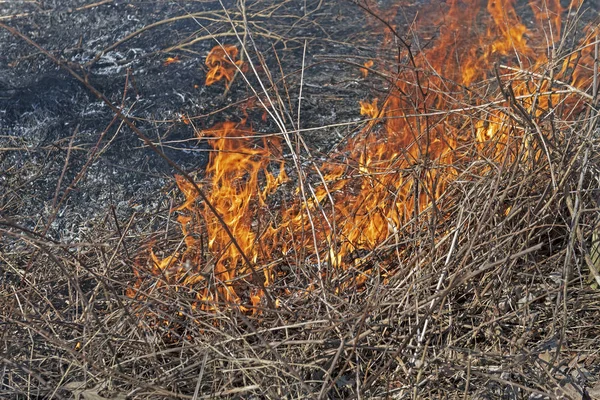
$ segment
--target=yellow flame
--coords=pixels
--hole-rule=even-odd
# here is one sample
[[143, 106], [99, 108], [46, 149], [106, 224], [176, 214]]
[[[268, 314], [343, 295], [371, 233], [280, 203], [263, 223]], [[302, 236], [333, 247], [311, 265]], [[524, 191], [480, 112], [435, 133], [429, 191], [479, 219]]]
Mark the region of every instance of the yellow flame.
[[[553, 105], [574, 103], [567, 96], [554, 93], [547, 81], [531, 86], [532, 75], [519, 73], [524, 69], [534, 69], [547, 61], [546, 53], [531, 49], [550, 45], [543, 32], [526, 27], [517, 14], [514, 0], [489, 0], [484, 8], [478, 1], [448, 0], [437, 13], [416, 19], [415, 27], [428, 31], [439, 26], [439, 36], [431, 45], [412, 55], [415, 67], [386, 71], [395, 80], [384, 100], [360, 101], [360, 113], [372, 120], [338, 152], [319, 166], [320, 178], [306, 197], [278, 190], [290, 180], [286, 172], [295, 170], [285, 163], [277, 138], [259, 139], [245, 125], [225, 122], [198, 133], [198, 137], [208, 139], [213, 149], [204, 179], [198, 183], [238, 243], [234, 246], [220, 221], [206, 205], [199, 201], [195, 186], [179, 175], [174, 178], [186, 200], [174, 210], [183, 233], [185, 249], [161, 260], [151, 251], [152, 273], [170, 279], [183, 279], [184, 284], [204, 284], [197, 297], [204, 310], [214, 309], [219, 301], [240, 304], [240, 308], [258, 314], [264, 294], [245, 259], [260, 267], [266, 291], [279, 276], [273, 260], [282, 259], [292, 250], [314, 263], [314, 254], [323, 262], [318, 272], [330, 276], [350, 276], [338, 288], [361, 287], [371, 274], [381, 273], [370, 267], [362, 267], [361, 254], [371, 252], [387, 240], [404, 234], [406, 224], [441, 201], [448, 186], [459, 175], [461, 166], [474, 160], [501, 161], [519, 154], [519, 137], [523, 136], [502, 108], [505, 104], [479, 111], [485, 100], [485, 90], [478, 89], [494, 72], [494, 64], [513, 65], [507, 80], [520, 104], [534, 118], [540, 118]], [[598, 27], [587, 27], [581, 52], [566, 59], [555, 77], [572, 87], [585, 89], [590, 85], [593, 50], [593, 39], [598, 33]], [[230, 82], [236, 69], [243, 67], [235, 46], [214, 47], [207, 59], [207, 86], [222, 79]], [[557, 41], [560, 35], [562, 7], [559, 0], [529, 0], [537, 23], [549, 23]], [[360, 71], [365, 78], [374, 63], [369, 59]], [[540, 150], [530, 145], [525, 151], [541, 157]], [[209, 276], [218, 283], [210, 288], [204, 276]], [[404, 49], [397, 59], [409, 59], [408, 49]], [[315, 282], [310, 282], [304, 291], [316, 290]], [[280, 295], [289, 295], [292, 291], [285, 289]], [[392, 30], [386, 27], [386, 37]]]

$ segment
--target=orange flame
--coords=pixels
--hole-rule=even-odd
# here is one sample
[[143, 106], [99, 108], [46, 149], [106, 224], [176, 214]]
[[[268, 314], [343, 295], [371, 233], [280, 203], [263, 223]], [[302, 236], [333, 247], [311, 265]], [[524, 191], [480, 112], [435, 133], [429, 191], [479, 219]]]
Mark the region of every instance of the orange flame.
[[363, 78], [367, 78], [367, 77], [369, 73], [369, 69], [374, 66], [374, 61], [372, 60], [368, 60], [363, 64], [365, 68], [361, 68], [360, 70], [363, 77]]
[[170, 57], [166, 58], [163, 64], [163, 66], [167, 66], [171, 64], [180, 62], [179, 56], [174, 56], [176, 57]]
[[360, 101], [360, 114], [366, 116], [370, 118], [377, 118], [379, 115], [379, 110], [377, 105], [378, 101], [378, 99], [374, 99], [371, 103], [364, 101]]
[[[183, 234], [185, 249], [162, 260], [150, 253], [153, 275], [185, 285], [204, 284], [196, 297], [206, 310], [216, 307], [216, 303], [243, 304], [242, 308], [257, 313], [264, 294], [279, 276], [274, 259], [285, 260], [291, 253], [297, 259], [317, 266], [314, 276], [331, 279], [354, 270], [354, 278], [345, 280], [337, 289], [344, 290], [350, 285], [360, 287], [370, 274], [380, 273], [385, 277], [394, 272], [391, 264], [385, 273], [363, 265], [361, 255], [369, 253], [386, 241], [410, 233], [423, 213], [439, 213], [436, 218], [444, 218], [443, 204], [452, 203], [443, 194], [464, 166], [479, 160], [490, 162], [516, 159], [524, 134], [513, 123], [505, 109], [506, 99], [485, 100], [488, 79], [501, 69], [502, 82], [532, 119], [540, 121], [553, 104], [576, 104], [568, 91], [558, 94], [550, 85], [539, 70], [549, 59], [539, 49], [550, 45], [543, 33], [526, 27], [519, 17], [513, 0], [489, 0], [485, 8], [477, 1], [448, 0], [440, 12], [416, 19], [415, 26], [425, 33], [439, 26], [439, 35], [432, 45], [412, 54], [405, 48], [397, 59], [412, 59], [413, 67], [382, 72], [395, 79], [384, 101], [360, 102], [360, 113], [372, 119], [344, 148], [319, 166], [318, 183], [289, 195], [278, 191], [289, 179], [286, 171], [294, 171], [284, 161], [280, 144], [276, 137], [257, 139], [249, 128], [232, 122], [220, 123], [197, 135], [209, 140], [213, 149], [204, 179], [198, 183], [240, 246], [233, 246], [220, 221], [198, 197], [194, 186], [182, 177], [176, 176], [176, 183], [186, 199], [176, 210]], [[555, 74], [555, 80], [583, 92], [591, 84], [592, 42], [599, 28], [588, 27], [579, 53], [567, 58]], [[221, 79], [230, 82], [236, 69], [243, 67], [234, 46], [216, 46], [207, 57], [207, 86]], [[560, 34], [562, 8], [558, 0], [543, 2], [531, 1], [537, 21], [548, 21], [557, 40]], [[264, 278], [264, 288], [254, 281], [244, 257], [258, 266]], [[542, 150], [531, 145], [527, 149], [535, 157], [542, 157]], [[304, 291], [311, 291], [316, 283], [308, 281]], [[560, 118], [572, 118], [573, 108]], [[369, 60], [364, 66], [370, 68], [375, 64]], [[487, 167], [481, 167], [477, 173], [485, 173]], [[386, 35], [390, 35], [392, 26], [387, 26]], [[207, 285], [210, 278], [216, 285]]]
[[235, 72], [239, 69], [243, 71], [245, 68], [245, 64], [242, 60], [237, 60], [238, 56], [238, 48], [234, 45], [216, 45], [209, 53], [205, 61], [205, 64], [209, 69], [206, 76], [206, 85], [209, 86], [224, 79], [229, 84], [233, 79]]

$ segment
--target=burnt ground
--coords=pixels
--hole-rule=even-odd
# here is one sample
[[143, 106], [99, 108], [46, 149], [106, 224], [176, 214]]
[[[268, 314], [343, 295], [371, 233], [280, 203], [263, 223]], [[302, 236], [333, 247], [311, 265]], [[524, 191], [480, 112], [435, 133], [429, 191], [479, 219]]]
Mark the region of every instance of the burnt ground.
[[[83, 320], [95, 327], [83, 306], [64, 306], [64, 299], [87, 298], [113, 327], [132, 315], [117, 314], [112, 304], [99, 298], [122, 299], [127, 282], [133, 282], [131, 268], [139, 249], [166, 230], [179, 231], [168, 221], [169, 209], [182, 200], [172, 177], [176, 171], [142, 142], [100, 99], [42, 52], [6, 30], [0, 28], [0, 218], [0, 283], [10, 294], [0, 300], [0, 316], [10, 315], [3, 304], [20, 307], [11, 296], [24, 287], [40, 292], [26, 296], [30, 299], [51, 299], [30, 305], [39, 314], [2, 322], [0, 397], [45, 398], [81, 390], [76, 386], [58, 392], [64, 380], [93, 381], [85, 372], [70, 376], [70, 360], [84, 360], [93, 372], [104, 374], [139, 397], [169, 398], [176, 393], [192, 398], [199, 362], [195, 360], [181, 369], [182, 379], [176, 373], [180, 360], [162, 360], [152, 338], [131, 343], [132, 348], [139, 346], [142, 361], [150, 353], [155, 371], [143, 363], [129, 375], [122, 371], [106, 372], [105, 359], [92, 352], [81, 359], [69, 351], [80, 348], [76, 338], [87, 334]], [[200, 130], [226, 120], [240, 121], [252, 92], [239, 75], [227, 92], [223, 84], [206, 87], [204, 59], [216, 42], [237, 43], [219, 1], [123, 1], [49, 0], [35, 2], [0, 2], [0, 22], [21, 32], [59, 60], [66, 63], [127, 114], [131, 121], [183, 170], [201, 176], [208, 159], [209, 144], [195, 138], [194, 127]], [[248, 1], [247, 11], [252, 37], [280, 91], [289, 90], [288, 127], [294, 127], [305, 45], [301, 129], [316, 128], [302, 133], [316, 157], [324, 157], [358, 129], [362, 119], [357, 102], [383, 96], [387, 83], [376, 77], [362, 78], [358, 66], [371, 57], [391, 57], [379, 53], [382, 36], [368, 30], [375, 22], [349, 1], [326, 0], [262, 1]], [[557, 347], [557, 340], [534, 325], [549, 314], [530, 313], [526, 340], [538, 343], [510, 362], [497, 361], [510, 372], [489, 368], [476, 376], [491, 384], [473, 389], [476, 383], [457, 389], [460, 393], [475, 390], [484, 398], [538, 398], [506, 382], [514, 379], [527, 387], [531, 375], [541, 394], [547, 375], [536, 356]], [[479, 306], [468, 327], [467, 343], [476, 342], [473, 353], [456, 347], [458, 366], [471, 365], [471, 357], [477, 358], [479, 342], [500, 340], [493, 334], [519, 326], [520, 320], [502, 323], [499, 308]], [[118, 334], [104, 341], [103, 331], [95, 345], [121, 360], [136, 350], [114, 350], [126, 339]], [[263, 110], [257, 106], [247, 109], [249, 123], [257, 132], [278, 132], [273, 121], [262, 122]], [[572, 309], [592, 320], [595, 291], [581, 293]], [[51, 259], [32, 251], [49, 247], [62, 254], [77, 271], [58, 270]], [[402, 343], [405, 338], [391, 328], [397, 315], [393, 312], [371, 331], [384, 330], [392, 343]], [[595, 383], [599, 372], [591, 354], [583, 371], [572, 376]], [[526, 284], [511, 289], [507, 308], [531, 297]], [[351, 375], [341, 372], [329, 389], [340, 388], [341, 395], [356, 383]], [[464, 371], [444, 365], [437, 370], [451, 382], [464, 381]], [[60, 278], [49, 287], [35, 280], [37, 268], [46, 269]], [[322, 381], [329, 361], [315, 358], [318, 368], [302, 379]], [[123, 392], [107, 384], [87, 392], [87, 398]], [[40, 327], [57, 316], [73, 324], [58, 324], [63, 331], [48, 332]], [[78, 269], [90, 252], [100, 260], [98, 269], [83, 271]], [[30, 331], [34, 332], [35, 359], [21, 351]], [[468, 295], [456, 297], [457, 305], [470, 312], [471, 283], [466, 283]], [[323, 353], [334, 357], [340, 343], [323, 339]], [[540, 295], [530, 302], [544, 310], [559, 297], [547, 300]], [[223, 1], [226, 10], [238, 19], [236, 1]], [[124, 249], [117, 266], [112, 265], [115, 249]], [[527, 356], [530, 369], [520, 374], [516, 372]], [[412, 21], [415, 11], [408, 7], [403, 14], [406, 21]], [[30, 376], [37, 382], [29, 385], [14, 376]], [[224, 388], [252, 387], [251, 382], [236, 383]], [[29, 388], [27, 395], [10, 392], [14, 387]], [[49, 348], [62, 350], [61, 358], [55, 361]], [[534, 267], [527, 270], [532, 283], [538, 276]], [[217, 392], [228, 398], [247, 398], [234, 393]], [[181, 351], [201, 358], [193, 346]], [[375, 355], [381, 349], [374, 345], [363, 350]], [[167, 57], [178, 57], [180, 61], [165, 65]], [[579, 335], [586, 339], [594, 336], [593, 329], [583, 328], [593, 332]], [[21, 266], [7, 261], [17, 259], [23, 254]], [[192, 117], [192, 124], [186, 124], [181, 115]], [[489, 375], [498, 372], [498, 379], [487, 380]], [[250, 77], [251, 86], [258, 87], [256, 79]], [[202, 394], [215, 388], [202, 386]], [[482, 328], [473, 328], [480, 317]], [[139, 30], [139, 34], [118, 43]], [[151, 25], [172, 18], [168, 23]]]
[[[173, 170], [126, 127], [114, 118], [113, 112], [83, 86], [46, 56], [32, 46], [3, 29], [0, 33], [0, 104], [2, 192], [0, 212], [29, 228], [44, 226], [52, 219], [48, 235], [61, 241], [80, 240], [80, 232], [91, 217], [104, 215], [109, 207], [114, 207], [120, 219], [127, 220], [133, 211], [153, 213], [165, 207], [165, 195], [172, 181]], [[198, 130], [226, 120], [241, 120], [240, 104], [251, 94], [239, 77], [224, 98], [224, 86], [219, 83], [206, 88], [204, 58], [216, 42], [209, 37], [181, 50], [164, 51], [199, 36], [229, 32], [229, 28], [219, 2], [137, 2], [109, 1], [102, 4], [76, 0], [36, 3], [5, 2], [0, 5], [1, 21], [18, 30], [62, 61], [84, 66], [83, 72], [91, 84], [115, 103], [122, 107], [148, 137], [163, 145], [162, 150], [186, 171], [201, 170], [207, 161], [206, 144], [195, 141], [193, 128], [181, 122], [181, 115], [196, 116], [194, 124]], [[307, 44], [303, 115], [303, 129], [346, 121], [359, 121], [358, 102], [366, 94], [357, 68], [343, 63], [319, 60], [318, 57], [342, 58], [361, 63], [361, 55], [373, 49], [356, 47], [356, 26], [364, 25], [364, 18], [356, 8], [330, 1], [313, 11], [318, 3], [308, 1], [307, 8], [312, 15], [304, 20], [301, 2], [284, 3], [271, 19], [254, 15], [255, 22], [265, 34], [254, 37], [257, 47], [266, 52], [267, 65], [278, 67], [272, 53], [276, 50], [295, 102], [304, 40]], [[213, 22], [183, 19], [149, 29], [109, 51], [104, 50], [136, 30], [161, 20], [199, 12], [214, 12]], [[346, 127], [317, 132], [310, 139], [324, 152], [348, 132]], [[51, 217], [54, 196], [65, 192], [78, 177], [56, 218]], [[275, 126], [261, 123], [259, 111], [253, 114], [256, 130], [269, 131]], [[250, 16], [260, 10], [262, 1], [247, 5]], [[179, 56], [180, 62], [164, 66], [166, 58]], [[236, 43], [236, 38], [228, 35], [222, 40]]]

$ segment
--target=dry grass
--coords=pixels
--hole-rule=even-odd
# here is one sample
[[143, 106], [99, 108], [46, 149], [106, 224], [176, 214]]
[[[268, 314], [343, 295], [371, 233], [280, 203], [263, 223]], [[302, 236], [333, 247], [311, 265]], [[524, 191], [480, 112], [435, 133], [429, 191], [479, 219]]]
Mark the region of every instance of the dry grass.
[[[131, 270], [135, 256], [132, 246], [140, 248], [154, 232], [133, 232], [130, 223], [120, 225], [109, 210], [105, 219], [93, 222], [91, 242], [65, 246], [4, 217], [0, 218], [0, 266], [0, 318], [2, 329], [0, 360], [0, 396], [18, 398], [69, 398], [76, 393], [86, 399], [111, 398], [255, 399], [498, 398], [582, 398], [600, 379], [599, 285], [600, 135], [598, 121], [598, 68], [596, 63], [593, 87], [583, 93], [574, 89], [567, 95], [577, 98], [578, 114], [566, 120], [554, 119], [551, 124], [523, 112], [500, 73], [486, 97], [504, 102], [514, 125], [510, 157], [499, 160], [465, 159], [455, 166], [459, 173], [434, 205], [415, 215], [395, 234], [348, 269], [306, 291], [308, 274], [292, 272], [315, 267], [307, 263], [299, 265], [274, 260], [286, 274], [268, 290], [281, 299], [281, 307], [250, 314], [225, 306], [215, 311], [198, 311], [192, 290], [174, 285], [146, 293], [142, 300], [124, 296], [133, 281]], [[267, 107], [290, 144], [299, 130], [272, 107]], [[246, 82], [265, 98], [282, 105], [276, 81], [257, 87], [249, 78]], [[236, 34], [236, 22], [248, 28], [241, 14], [228, 17], [240, 43], [252, 48], [244, 30]], [[311, 160], [305, 151], [297, 153], [298, 180], [302, 181], [302, 157]], [[367, 278], [360, 288], [349, 284], [360, 274]], [[115, 114], [127, 124], [128, 119], [115, 108]], [[521, 76], [542, 80], [526, 72], [517, 71]], [[173, 228], [169, 237], [180, 240]], [[492, 100], [486, 107], [493, 108], [499, 103]], [[532, 139], [539, 132], [546, 140]], [[475, 150], [465, 145], [464, 154]], [[463, 126], [466, 136], [472, 127]]]

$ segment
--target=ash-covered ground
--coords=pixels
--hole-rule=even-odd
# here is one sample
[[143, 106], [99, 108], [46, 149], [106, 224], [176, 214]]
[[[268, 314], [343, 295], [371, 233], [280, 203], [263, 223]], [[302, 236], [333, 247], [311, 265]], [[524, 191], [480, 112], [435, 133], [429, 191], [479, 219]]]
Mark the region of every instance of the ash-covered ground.
[[[203, 62], [210, 49], [219, 43], [232, 44], [245, 40], [255, 63], [259, 51], [289, 107], [289, 121], [295, 121], [300, 79], [303, 78], [301, 128], [312, 128], [360, 120], [358, 101], [369, 99], [374, 82], [365, 83], [357, 66], [377, 52], [377, 37], [365, 41], [365, 14], [348, 2], [327, 1], [285, 2], [254, 1], [246, 3], [245, 17], [250, 28], [244, 38], [241, 13], [235, 2], [101, 1], [70, 0], [37, 2], [3, 2], [0, 6], [0, 22], [17, 30], [83, 77], [117, 106], [183, 170], [200, 173], [207, 162], [209, 145], [195, 139], [194, 130], [208, 128], [217, 122], [242, 120], [244, 105], [254, 95], [248, 84], [238, 75], [229, 91], [223, 83], [205, 87], [206, 68]], [[124, 224], [135, 210], [138, 215], [164, 213], [169, 207], [169, 190], [173, 188], [173, 169], [145, 145], [105, 104], [43, 52], [5, 29], [0, 29], [0, 214], [18, 224], [64, 242], [85, 241], [86, 226], [95, 218], [104, 218], [112, 208]], [[342, 125], [308, 132], [305, 136], [318, 154], [327, 151], [356, 128]], [[273, 132], [277, 128], [271, 121], [261, 122], [263, 110], [258, 106], [249, 110], [249, 122], [256, 131]], [[259, 90], [258, 81], [249, 73], [250, 85]], [[229, 18], [234, 19], [239, 38], [234, 34]], [[193, 124], [184, 124], [182, 115], [192, 117]], [[177, 57], [177, 62], [166, 65], [168, 57]]]

